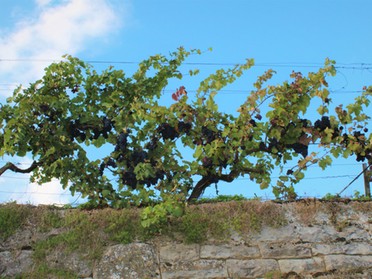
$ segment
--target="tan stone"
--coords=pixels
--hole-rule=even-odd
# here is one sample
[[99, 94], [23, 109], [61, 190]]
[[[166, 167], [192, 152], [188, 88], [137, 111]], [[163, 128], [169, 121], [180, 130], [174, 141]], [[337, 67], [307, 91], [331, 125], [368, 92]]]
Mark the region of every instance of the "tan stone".
[[233, 258], [238, 259], [250, 259], [260, 257], [260, 252], [257, 247], [253, 247], [242, 245], [237, 246], [233, 245], [203, 245], [200, 249], [200, 257], [208, 259], [229, 259]]
[[173, 264], [167, 263], [163, 263], [161, 266], [161, 273], [163, 279], [168, 278], [227, 278], [226, 262], [222, 260], [196, 260], [198, 261], [193, 261], [177, 262]]
[[141, 243], [134, 243], [130, 244], [124, 245], [121, 244], [109, 247], [105, 252], [102, 258], [93, 269], [93, 278], [98, 279], [102, 278], [109, 279], [126, 278], [130, 279], [147, 278], [160, 278], [160, 271], [157, 262], [156, 253], [152, 245]]
[[257, 259], [255, 260], [227, 260], [226, 262], [229, 278], [256, 278], [263, 277], [271, 272], [279, 271], [279, 266], [276, 260], [266, 259]]
[[372, 245], [369, 243], [363, 242], [365, 243], [356, 242], [358, 243], [343, 243], [321, 244], [314, 244], [312, 249], [313, 255], [329, 255], [336, 254], [357, 255], [372, 255]]
[[262, 256], [262, 258], [270, 258], [274, 259], [291, 258], [308, 258], [312, 257], [311, 250], [308, 246], [309, 245], [300, 244], [296, 244], [283, 242], [281, 243], [263, 243], [259, 245]]
[[368, 268], [372, 268], [372, 255], [364, 256], [339, 255], [326, 255], [328, 256], [324, 256], [324, 259], [327, 271], [338, 270], [348, 270]]
[[318, 257], [313, 257], [315, 258], [303, 259], [284, 259], [277, 261], [279, 262], [280, 270], [283, 274], [286, 274], [292, 272], [303, 275], [307, 274], [311, 274], [325, 271], [325, 266], [322, 258]]
[[8, 251], [0, 252], [0, 278], [2, 278], [2, 276], [8, 276], [12, 277], [20, 274], [26, 272], [31, 269], [32, 265], [32, 251], [22, 250], [24, 251], [14, 252], [12, 253]]
[[172, 243], [174, 244], [169, 244], [165, 246], [161, 246], [159, 250], [160, 258], [160, 262], [166, 262], [187, 261], [191, 261], [199, 259], [199, 249], [200, 249], [199, 245], [195, 244], [188, 245], [182, 244], [178, 244]]

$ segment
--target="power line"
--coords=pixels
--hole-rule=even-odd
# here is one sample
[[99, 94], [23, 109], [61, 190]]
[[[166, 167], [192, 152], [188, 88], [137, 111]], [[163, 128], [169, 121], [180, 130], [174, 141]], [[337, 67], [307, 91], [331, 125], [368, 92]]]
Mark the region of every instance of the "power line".
[[339, 196], [351, 185], [363, 174], [372, 166], [372, 163], [370, 163], [367, 168], [363, 169], [362, 172], [361, 172], [347, 185], [338, 193], [338, 197]]
[[[355, 174], [348, 174], [344, 175], [328, 176], [309, 177], [306, 177], [301, 180], [307, 180], [324, 179], [333, 179], [342, 178], [355, 177]], [[246, 178], [242, 177], [244, 178], [237, 178], [237, 180], [250, 180], [250, 178]], [[272, 179], [277, 179], [280, 177], [272, 177]]]
[[[275, 67], [284, 68], [293, 67], [314, 68], [321, 67], [325, 64], [322, 63], [302, 62], [263, 62], [254, 64], [253, 67]], [[365, 70], [372, 70], [372, 63], [354, 62], [356, 63], [336, 63], [335, 68], [338, 69]], [[23, 58], [10, 58], [8, 59], [0, 58], [0, 63], [3, 62], [17, 63], [18, 62], [41, 63], [49, 62], [50, 63], [56, 62], [63, 61], [62, 59], [45, 59]], [[224, 62], [184, 62], [183, 65], [204, 66], [236, 66], [242, 63]], [[86, 63], [93, 64], [121, 64], [138, 65], [141, 61], [131, 61], [109, 60], [85, 60]]]
[[24, 191], [0, 191], [0, 193], [13, 194], [31, 194], [46, 195], [67, 196], [71, 196], [71, 193], [65, 193], [67, 192], [61, 193], [47, 193], [34, 191], [30, 192]]
[[[223, 89], [218, 91], [220, 93], [224, 94], [237, 95], [241, 95], [248, 94], [253, 91], [255, 90], [253, 89]], [[363, 90], [355, 89], [357, 90], [329, 90], [330, 93], [335, 94], [359, 94], [363, 92]], [[19, 86], [18, 85], [13, 88], [1, 88], [1, 83], [0, 86], [0, 91], [10, 91], [15, 90], [15, 88]], [[175, 90], [169, 89], [165, 89], [161, 92], [166, 93], [174, 93]], [[187, 90], [188, 93], [195, 93], [198, 91], [195, 89], [190, 89], [192, 90]]]

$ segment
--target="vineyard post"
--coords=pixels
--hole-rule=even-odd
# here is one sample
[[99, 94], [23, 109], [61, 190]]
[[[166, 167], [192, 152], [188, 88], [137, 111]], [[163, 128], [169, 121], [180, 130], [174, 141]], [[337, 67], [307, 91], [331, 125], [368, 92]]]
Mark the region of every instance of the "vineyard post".
[[371, 172], [368, 170], [366, 170], [367, 166], [367, 164], [365, 163], [363, 163], [364, 179], [365, 195], [365, 196], [370, 198], [371, 197], [370, 186], [370, 181], [372, 177], [371, 176]]

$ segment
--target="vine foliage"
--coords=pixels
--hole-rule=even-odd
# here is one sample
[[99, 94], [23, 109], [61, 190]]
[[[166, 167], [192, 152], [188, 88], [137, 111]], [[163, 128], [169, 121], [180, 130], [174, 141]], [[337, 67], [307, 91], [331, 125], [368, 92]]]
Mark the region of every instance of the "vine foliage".
[[[147, 218], [162, 218], [170, 213], [181, 214], [183, 201], [192, 202], [199, 198], [206, 188], [221, 181], [232, 182], [244, 174], [263, 188], [273, 186], [276, 197], [295, 198], [294, 185], [304, 177], [304, 172], [309, 165], [317, 164], [324, 169], [332, 163], [332, 157], [342, 157], [356, 156], [356, 160], [372, 162], [372, 139], [367, 128], [369, 118], [364, 111], [369, 104], [372, 87], [364, 88], [363, 93], [348, 105], [332, 106], [326, 79], [336, 74], [333, 61], [326, 60], [324, 67], [307, 75], [297, 72], [292, 73], [289, 80], [277, 85], [267, 85], [275, 73], [271, 69], [259, 76], [244, 103], [239, 106], [237, 112], [229, 113], [220, 111], [215, 97], [221, 89], [232, 83], [254, 64], [252, 59], [230, 69], [221, 69], [202, 80], [196, 94], [191, 97], [182, 85], [171, 97], [172, 105], [166, 106], [161, 104], [160, 98], [170, 79], [182, 79], [180, 67], [189, 54], [200, 54], [199, 50], [187, 51], [181, 47], [169, 56], [155, 55], [140, 63], [137, 71], [131, 76], [111, 67], [100, 73], [79, 59], [68, 56], [61, 62], [52, 64], [46, 68], [44, 77], [25, 88], [18, 88], [0, 109], [0, 156], [32, 157], [33, 163], [25, 170], [9, 162], [0, 169], [0, 175], [7, 171], [31, 173], [31, 180], [42, 184], [56, 178], [73, 193], [79, 192], [94, 204], [104, 206], [123, 207], [131, 204], [138, 205], [151, 204], [155, 199], [163, 202], [146, 210]], [[273, 170], [278, 167], [283, 170], [277, 182], [271, 180]], [[317, 110], [318, 117], [307, 119], [308, 109]], [[318, 144], [320, 152], [311, 151], [310, 144]], [[294, 163], [294, 167], [284, 172], [283, 167]], [[190, 71], [190, 75], [196, 76], [198, 71]]]

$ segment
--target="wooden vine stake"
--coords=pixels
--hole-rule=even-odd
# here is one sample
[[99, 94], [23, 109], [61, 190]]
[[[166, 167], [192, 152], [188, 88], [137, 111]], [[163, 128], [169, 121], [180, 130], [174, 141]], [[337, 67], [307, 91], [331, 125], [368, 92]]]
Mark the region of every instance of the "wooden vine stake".
[[364, 171], [367, 169], [365, 168], [368, 168], [366, 163], [363, 163], [364, 177], [365, 194], [365, 196], [370, 198], [371, 197], [370, 184], [371, 179], [372, 181], [371, 170]]

